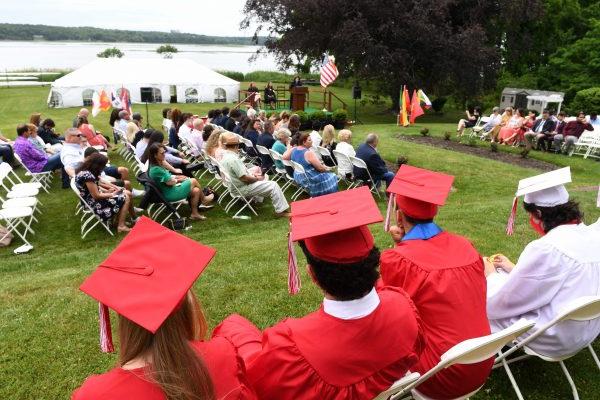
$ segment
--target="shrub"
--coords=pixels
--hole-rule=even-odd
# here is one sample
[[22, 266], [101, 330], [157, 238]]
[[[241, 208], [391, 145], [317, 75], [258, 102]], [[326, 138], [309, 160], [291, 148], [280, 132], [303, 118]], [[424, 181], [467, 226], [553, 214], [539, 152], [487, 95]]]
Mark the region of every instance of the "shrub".
[[451, 139], [452, 133], [447, 131], [445, 132], [444, 133], [444, 140], [449, 141]]
[[336, 129], [343, 129], [345, 126], [348, 120], [348, 114], [347, 110], [342, 109], [338, 109], [333, 112], [331, 116], [333, 124]]
[[243, 73], [242, 72], [232, 71], [216, 71], [219, 73], [230, 78], [239, 82], [241, 82], [245, 80], [245, 77]]
[[324, 111], [318, 110], [311, 114], [309, 119], [311, 120], [309, 121], [316, 121], [325, 122], [325, 121], [327, 117], [326, 113]]
[[600, 87], [592, 87], [587, 89], [581, 90], [577, 92], [569, 108], [575, 113], [579, 111], [583, 111], [587, 114], [594, 112], [600, 112]]
[[305, 111], [299, 110], [297, 111], [295, 111], [294, 114], [296, 114], [299, 116], [301, 125], [307, 124], [306, 123], [310, 120], [309, 119]]
[[520, 153], [521, 158], [528, 158], [529, 150], [527, 149], [523, 149]]
[[167, 45], [162, 45], [157, 48], [156, 51], [159, 54], [163, 55], [164, 58], [172, 58], [172, 54], [177, 53], [178, 49], [174, 46], [169, 44], [165, 44]]
[[399, 169], [402, 165], [407, 164], [408, 164], [408, 158], [404, 156], [400, 156], [397, 158], [397, 162], [396, 162]]
[[475, 137], [472, 136], [468, 138], [467, 145], [471, 147], [476, 147], [478, 141], [479, 140]]
[[495, 153], [498, 152], [498, 143], [496, 142], [491, 142], [490, 144], [490, 148], [491, 152]]
[[429, 136], [429, 129], [425, 127], [420, 130], [420, 134], [425, 137], [428, 136]]
[[108, 48], [97, 54], [97, 57], [102, 58], [110, 58], [112, 57], [121, 58], [125, 55], [122, 51], [115, 47], [111, 48]]
[[436, 112], [441, 112], [443, 108], [447, 101], [447, 98], [443, 97], [438, 97], [432, 101], [432, 109]]

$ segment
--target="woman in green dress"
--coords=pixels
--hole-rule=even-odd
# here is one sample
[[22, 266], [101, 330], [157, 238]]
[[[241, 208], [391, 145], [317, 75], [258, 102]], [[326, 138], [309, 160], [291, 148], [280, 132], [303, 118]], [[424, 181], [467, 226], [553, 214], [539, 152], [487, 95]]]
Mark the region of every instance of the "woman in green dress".
[[149, 168], [148, 173], [149, 177], [155, 181], [161, 192], [167, 201], [172, 202], [190, 198], [191, 216], [191, 220], [203, 220], [207, 218], [198, 212], [198, 207], [200, 203], [205, 206], [211, 203], [214, 197], [213, 195], [204, 196], [201, 186], [196, 179], [187, 177], [182, 175], [173, 175], [163, 166], [166, 150], [164, 145], [157, 143], [153, 143], [148, 149]]

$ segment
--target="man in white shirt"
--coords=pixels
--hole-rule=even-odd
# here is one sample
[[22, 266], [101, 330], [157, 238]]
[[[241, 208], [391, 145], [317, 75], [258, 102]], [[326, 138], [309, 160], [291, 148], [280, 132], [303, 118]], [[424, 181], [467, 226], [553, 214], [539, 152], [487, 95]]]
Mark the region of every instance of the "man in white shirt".
[[[493, 333], [502, 329], [522, 318], [536, 321], [536, 328], [553, 320], [569, 302], [581, 297], [600, 294], [600, 253], [597, 248], [600, 241], [600, 230], [587, 226], [581, 221], [582, 215], [576, 203], [569, 200], [569, 195], [563, 184], [571, 181], [570, 171], [568, 167], [520, 181], [517, 196], [524, 195], [525, 209], [529, 214], [531, 226], [543, 237], [528, 244], [515, 265], [502, 255], [493, 256], [486, 264], [486, 274], [488, 285], [487, 298], [487, 311]], [[589, 321], [564, 321], [554, 326], [528, 345], [532, 349], [539, 354], [555, 357], [573, 354], [593, 341], [600, 333], [600, 318]]]
[[191, 149], [194, 156], [198, 156], [202, 147], [204, 142], [203, 139], [203, 133], [204, 123], [201, 118], [197, 118], [193, 120], [193, 128], [190, 133], [186, 139], [189, 142], [195, 146]]
[[[355, 156], [356, 152], [351, 143], [352, 137], [352, 132], [347, 129], [341, 129], [338, 134], [338, 139], [339, 141], [335, 149], [336, 152], [340, 152], [348, 156]], [[349, 159], [345, 158], [338, 158], [336, 159], [338, 166], [338, 175], [343, 177], [350, 178], [353, 172], [353, 164]]]
[[500, 108], [498, 107], [494, 107], [492, 111], [492, 114], [490, 114], [490, 119], [484, 126], [483, 124], [482, 130], [486, 133], [487, 133], [491, 132], [493, 128], [500, 124], [502, 117], [500, 113]]
[[181, 126], [178, 131], [178, 135], [181, 141], [182, 140], [184, 139], [189, 140], [189, 135], [190, 135], [193, 128], [193, 123], [194, 119], [192, 115], [190, 114], [186, 114], [189, 116]]

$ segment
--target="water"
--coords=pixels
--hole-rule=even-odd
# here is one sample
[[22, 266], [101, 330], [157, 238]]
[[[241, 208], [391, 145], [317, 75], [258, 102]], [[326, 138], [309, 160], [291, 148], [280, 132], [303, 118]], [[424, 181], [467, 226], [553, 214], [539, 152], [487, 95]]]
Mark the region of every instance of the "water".
[[[118, 47], [129, 58], [155, 58], [162, 57], [154, 51], [161, 44], [139, 43], [68, 42], [0, 41], [0, 72], [31, 69], [76, 69], [96, 59], [96, 54], [110, 47]], [[276, 71], [277, 67], [273, 56], [260, 56], [254, 63], [247, 60], [258, 50], [258, 46], [191, 45], [175, 44], [179, 51], [173, 58], [188, 58], [215, 70], [231, 70], [245, 73], [257, 70], [267, 70]]]

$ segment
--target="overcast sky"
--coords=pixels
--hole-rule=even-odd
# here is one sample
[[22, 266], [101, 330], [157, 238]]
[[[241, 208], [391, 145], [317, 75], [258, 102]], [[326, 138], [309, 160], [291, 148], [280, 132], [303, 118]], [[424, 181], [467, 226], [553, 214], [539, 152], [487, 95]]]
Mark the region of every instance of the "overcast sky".
[[242, 10], [245, 0], [93, 0], [0, 0], [0, 22], [38, 24], [68, 26], [90, 26], [104, 28], [136, 30], [150, 30], [163, 31], [178, 30], [182, 32], [221, 36], [252, 36], [253, 31], [249, 30], [243, 31], [239, 30], [239, 23], [243, 19]]

